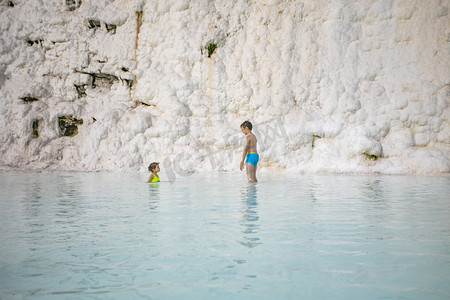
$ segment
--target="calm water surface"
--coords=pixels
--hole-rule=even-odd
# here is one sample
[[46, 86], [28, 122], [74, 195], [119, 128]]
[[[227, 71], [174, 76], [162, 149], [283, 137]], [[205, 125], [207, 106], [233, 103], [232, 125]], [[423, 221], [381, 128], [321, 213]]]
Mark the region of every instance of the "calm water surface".
[[260, 175], [258, 184], [248, 184], [240, 174], [205, 174], [179, 178], [173, 183], [165, 182], [155, 185], [145, 184], [147, 175], [136, 174], [85, 173], [2, 173], [0, 179], [0, 299], [450, 299], [450, 177], [414, 176]]

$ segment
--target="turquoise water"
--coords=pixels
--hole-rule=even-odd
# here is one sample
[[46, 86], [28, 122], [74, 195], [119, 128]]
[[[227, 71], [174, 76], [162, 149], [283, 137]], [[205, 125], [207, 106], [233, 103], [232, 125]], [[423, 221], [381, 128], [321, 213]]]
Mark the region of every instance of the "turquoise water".
[[100, 173], [2, 173], [0, 179], [0, 299], [450, 299], [450, 177], [420, 176], [260, 175], [258, 184], [248, 184], [240, 174], [207, 174], [178, 177], [174, 183], [165, 182], [155, 185], [145, 184], [147, 175]]

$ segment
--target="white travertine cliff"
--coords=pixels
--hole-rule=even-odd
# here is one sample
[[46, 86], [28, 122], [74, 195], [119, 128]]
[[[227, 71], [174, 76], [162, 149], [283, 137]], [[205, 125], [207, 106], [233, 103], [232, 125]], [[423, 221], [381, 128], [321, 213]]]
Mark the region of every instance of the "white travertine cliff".
[[0, 0], [0, 169], [129, 170], [145, 170], [151, 161], [162, 161], [162, 171], [169, 168], [177, 172], [238, 170], [244, 139], [238, 127], [245, 120], [252, 121], [259, 141], [260, 169], [302, 172], [450, 173], [450, 34], [449, 1], [357, 0], [250, 1], [125, 0], [107, 1], [78, 0], [29, 1], [24, 0]]

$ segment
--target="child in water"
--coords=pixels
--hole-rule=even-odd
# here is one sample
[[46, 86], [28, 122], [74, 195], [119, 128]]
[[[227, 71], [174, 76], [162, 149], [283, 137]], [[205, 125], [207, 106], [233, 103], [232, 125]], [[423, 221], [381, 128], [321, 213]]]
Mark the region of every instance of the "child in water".
[[148, 169], [151, 173], [147, 181], [147, 183], [155, 183], [160, 182], [160, 179], [158, 175], [158, 172], [160, 172], [159, 162], [153, 162], [149, 165]]
[[252, 125], [250, 121], [246, 121], [241, 124], [241, 131], [247, 136], [246, 141], [246, 145], [243, 152], [243, 156], [242, 160], [240, 164], [240, 170], [242, 171], [244, 167], [244, 160], [246, 164], [248, 182], [251, 183], [258, 182], [256, 176], [257, 165], [259, 160], [259, 156], [257, 152], [257, 141], [256, 137], [252, 132]]

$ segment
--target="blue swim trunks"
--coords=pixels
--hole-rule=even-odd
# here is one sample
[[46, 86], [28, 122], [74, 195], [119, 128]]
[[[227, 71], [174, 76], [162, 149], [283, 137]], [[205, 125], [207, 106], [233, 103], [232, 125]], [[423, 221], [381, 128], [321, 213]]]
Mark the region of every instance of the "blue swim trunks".
[[259, 155], [257, 153], [251, 152], [253, 153], [248, 153], [246, 156], [246, 163], [248, 163], [256, 167], [259, 160]]

